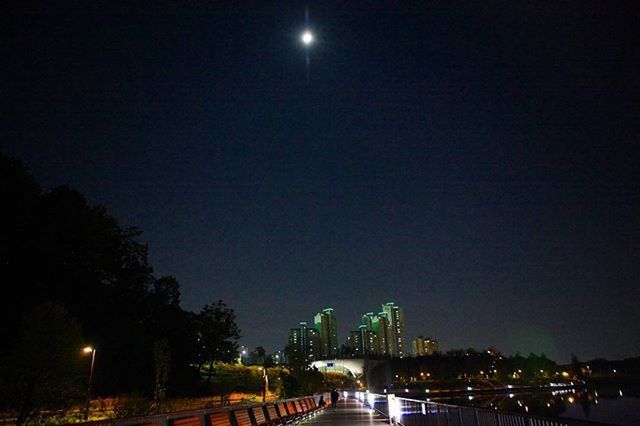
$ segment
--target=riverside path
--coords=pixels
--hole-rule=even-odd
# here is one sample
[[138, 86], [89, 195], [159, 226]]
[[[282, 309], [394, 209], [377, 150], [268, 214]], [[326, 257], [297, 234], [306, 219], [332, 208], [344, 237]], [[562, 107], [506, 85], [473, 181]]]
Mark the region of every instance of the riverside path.
[[333, 425], [337, 426], [346, 425], [354, 426], [389, 425], [389, 420], [367, 407], [357, 400], [353, 399], [347, 399], [341, 398], [337, 403], [335, 408], [330, 407], [325, 409], [319, 415], [301, 423], [304, 425]]

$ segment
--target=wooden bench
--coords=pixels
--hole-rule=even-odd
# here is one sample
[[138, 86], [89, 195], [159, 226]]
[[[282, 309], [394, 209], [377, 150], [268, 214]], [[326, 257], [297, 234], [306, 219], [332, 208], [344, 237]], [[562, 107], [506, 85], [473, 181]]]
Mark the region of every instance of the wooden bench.
[[171, 419], [169, 423], [170, 423], [171, 426], [202, 426], [204, 425], [201, 425], [200, 417], [191, 416], [190, 417]]
[[288, 421], [293, 421], [298, 422], [304, 415], [299, 405], [300, 404], [296, 404], [296, 401], [288, 401], [286, 406], [290, 414], [290, 419], [289, 417]]
[[288, 401], [287, 404], [287, 409], [291, 417], [297, 417], [301, 414], [299, 414], [295, 404], [294, 401]]
[[252, 426], [252, 421], [249, 412], [250, 411], [246, 408], [243, 408], [232, 411], [232, 412], [237, 426]]
[[308, 405], [311, 411], [316, 411], [318, 408], [313, 397], [308, 397], [307, 400]]
[[256, 426], [262, 426], [269, 425], [269, 421], [266, 416], [265, 417], [264, 411], [262, 406], [256, 406], [258, 407], [253, 407], [251, 408], [251, 412], [253, 416], [256, 423]]
[[287, 409], [286, 403], [282, 402], [278, 402], [277, 405], [277, 409], [281, 418], [284, 419], [288, 419], [293, 416], [292, 415]]
[[207, 415], [207, 419], [208, 425], [206, 426], [233, 426], [228, 411], [218, 412], [212, 413]]
[[279, 424], [283, 422], [283, 418], [278, 414], [278, 410], [276, 408], [276, 404], [269, 404], [265, 406], [269, 418], [269, 422], [272, 424]]
[[[293, 421], [297, 423], [302, 419], [322, 408], [318, 406], [313, 396], [304, 398], [249, 407], [240, 407], [234, 410], [215, 411], [204, 415], [204, 419], [196, 415], [188, 415], [168, 420], [168, 426], [264, 426], [285, 424]], [[142, 426], [156, 426], [154, 425], [139, 425]], [[201, 424], [203, 420], [206, 424]]]

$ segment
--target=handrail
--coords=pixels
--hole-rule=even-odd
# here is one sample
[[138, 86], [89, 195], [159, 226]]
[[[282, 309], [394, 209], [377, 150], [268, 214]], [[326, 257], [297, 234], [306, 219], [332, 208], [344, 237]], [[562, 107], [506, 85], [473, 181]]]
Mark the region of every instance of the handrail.
[[[78, 425], [95, 426], [124, 426], [145, 425], [154, 424], [158, 426], [164, 426], [170, 424], [170, 421], [190, 417], [199, 418], [204, 420], [208, 415], [220, 412], [230, 412], [264, 406], [270, 404], [284, 403], [294, 401], [300, 401], [307, 398], [314, 398], [317, 403], [317, 398], [322, 394], [327, 400], [328, 394], [321, 393], [312, 395], [255, 403], [238, 404], [229, 406], [180, 411], [167, 413], [160, 413], [151, 415], [122, 418], [108, 419], [77, 423]], [[206, 421], [201, 421], [201, 426], [206, 426]]]
[[[553, 418], [541, 416], [471, 407], [448, 404], [402, 397], [393, 395], [393, 399], [400, 405], [389, 408], [389, 395], [373, 393], [367, 392], [355, 392], [352, 396], [367, 406], [379, 412], [391, 420], [395, 425], [407, 426], [406, 418], [415, 416], [424, 417], [425, 422], [419, 424], [431, 424], [428, 418], [432, 417], [433, 424], [440, 424], [438, 416], [443, 415], [448, 416], [452, 414], [457, 417], [456, 424], [463, 426], [477, 426], [481, 425], [496, 426], [511, 425], [534, 426], [590, 426], [605, 425], [610, 426], [610, 424], [569, 418]], [[386, 404], [385, 408], [375, 406], [377, 404]], [[412, 412], [405, 412], [404, 409], [409, 407]]]

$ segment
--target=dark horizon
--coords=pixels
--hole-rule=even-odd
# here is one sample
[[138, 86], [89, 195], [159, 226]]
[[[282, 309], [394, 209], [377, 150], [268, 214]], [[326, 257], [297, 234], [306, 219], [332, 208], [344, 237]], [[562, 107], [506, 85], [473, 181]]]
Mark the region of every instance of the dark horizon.
[[3, 5], [7, 45], [2, 75], [5, 87], [0, 95], [6, 120], [0, 150], [23, 160], [46, 190], [66, 183], [85, 194], [91, 204], [103, 204], [123, 225], [140, 227], [157, 275], [174, 275], [182, 285], [182, 306], [192, 311], [221, 298], [236, 311], [244, 345], [277, 350], [286, 344], [288, 330], [328, 305], [336, 309], [341, 343], [365, 312], [376, 311], [390, 300], [405, 308], [407, 342], [420, 335], [436, 338], [443, 349], [492, 346], [506, 354], [540, 352], [559, 362], [568, 362], [571, 352], [581, 359], [640, 356], [640, 221], [640, 184], [638, 138], [640, 131], [640, 48], [637, 42], [637, 13], [631, 5], [574, 2], [558, 5], [503, 4], [405, 5], [310, 4], [310, 27], [314, 32], [308, 81], [300, 35], [304, 27], [304, 3], [286, 2], [243, 7], [192, 2], [187, 5], [156, 4], [152, 8], [87, 5], [47, 9], [32, 5]]

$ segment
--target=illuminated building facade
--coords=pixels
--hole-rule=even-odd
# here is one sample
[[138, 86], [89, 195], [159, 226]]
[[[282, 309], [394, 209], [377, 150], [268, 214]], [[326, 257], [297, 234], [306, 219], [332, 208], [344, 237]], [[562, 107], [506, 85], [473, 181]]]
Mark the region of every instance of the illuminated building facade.
[[394, 357], [403, 357], [406, 355], [404, 347], [405, 346], [404, 337], [404, 318], [403, 309], [395, 304], [394, 302], [389, 302], [382, 305], [382, 311], [385, 312], [388, 320], [387, 329], [387, 346], [388, 354]]
[[425, 339], [423, 336], [419, 336], [412, 341], [413, 356], [419, 356], [432, 355], [438, 351], [438, 346], [437, 341], [429, 337]]
[[389, 354], [389, 350], [388, 345], [389, 340], [387, 336], [389, 326], [386, 312], [380, 312], [373, 318], [372, 325], [372, 329], [376, 334], [377, 338], [377, 342], [376, 353], [381, 355], [385, 355]]
[[314, 327], [318, 334], [319, 342], [319, 356], [323, 358], [327, 358], [338, 355], [338, 345], [337, 322], [333, 308], [325, 308], [314, 316]]
[[300, 353], [304, 356], [304, 359], [311, 362], [319, 358], [319, 339], [318, 332], [313, 328], [308, 327], [307, 322], [301, 321], [298, 328], [291, 328], [289, 334], [289, 344], [293, 351]]

